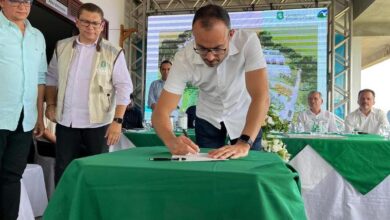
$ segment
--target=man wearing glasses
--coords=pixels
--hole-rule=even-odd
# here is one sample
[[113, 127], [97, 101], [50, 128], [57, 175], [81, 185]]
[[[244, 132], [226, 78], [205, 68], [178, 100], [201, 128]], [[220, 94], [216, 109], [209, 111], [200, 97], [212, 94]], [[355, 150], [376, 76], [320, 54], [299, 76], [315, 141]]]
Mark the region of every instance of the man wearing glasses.
[[[190, 43], [181, 51], [176, 54], [171, 70], [152, 117], [152, 122], [159, 136], [173, 154], [182, 154], [195, 153], [199, 151], [199, 147], [218, 148], [209, 152], [209, 156], [213, 158], [237, 158], [247, 156], [249, 149], [260, 149], [261, 139], [260, 127], [269, 108], [268, 84], [266, 68], [266, 64], [258, 37], [255, 33], [250, 33], [241, 30], [237, 31], [230, 29], [230, 19], [228, 13], [222, 7], [214, 5], [208, 5], [199, 9], [195, 14], [192, 26], [194, 41]], [[199, 94], [196, 117], [195, 129], [197, 145], [185, 136], [176, 137], [173, 133], [169, 121], [169, 113], [175, 109], [188, 81], [199, 88]], [[232, 145], [225, 145], [226, 135], [228, 134]]]
[[67, 165], [74, 159], [83, 156], [93, 155], [108, 151], [108, 146], [115, 144], [119, 141], [125, 110], [130, 101], [130, 94], [132, 90], [132, 84], [122, 49], [109, 43], [100, 36], [104, 26], [104, 17], [102, 9], [93, 3], [86, 3], [80, 7], [76, 21], [80, 34], [77, 36], [65, 39], [58, 42], [48, 69], [46, 95], [47, 106], [45, 115], [52, 121], [57, 121], [56, 134], [57, 138], [56, 155], [55, 180], [58, 182]]
[[0, 219], [15, 220], [18, 216], [20, 197], [20, 180], [27, 163], [27, 159], [33, 134], [37, 136], [41, 136], [44, 130], [43, 121], [43, 101], [45, 78], [47, 68], [44, 37], [40, 31], [32, 27], [27, 18], [30, 12], [32, 0], [0, 0], [1, 11], [0, 14], [0, 80], [2, 84], [0, 88], [0, 198]]

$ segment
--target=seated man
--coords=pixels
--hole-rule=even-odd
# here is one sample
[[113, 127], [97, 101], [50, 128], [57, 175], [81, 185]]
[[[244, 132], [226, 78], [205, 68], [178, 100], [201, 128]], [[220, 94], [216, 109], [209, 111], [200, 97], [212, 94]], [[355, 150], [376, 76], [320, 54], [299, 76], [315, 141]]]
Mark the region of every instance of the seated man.
[[131, 103], [130, 101], [130, 103], [127, 107], [124, 115], [122, 127], [125, 129], [143, 128], [142, 121], [142, 115], [141, 111], [134, 103], [134, 97], [132, 93], [130, 96]]
[[310, 109], [300, 113], [298, 117], [298, 123], [301, 123], [304, 127], [304, 132], [308, 132], [312, 131], [313, 125], [315, 121], [324, 123], [325, 127], [325, 132], [337, 132], [335, 117], [333, 113], [325, 110], [321, 110], [321, 106], [323, 102], [322, 95], [320, 92], [316, 91], [311, 91], [308, 95], [308, 104]]
[[347, 116], [345, 122], [345, 126], [346, 132], [358, 131], [363, 132], [375, 134], [379, 134], [379, 129], [381, 125], [388, 125], [389, 123], [387, 120], [386, 115], [384, 111], [379, 109], [373, 108], [373, 106], [375, 103], [375, 92], [370, 89], [364, 89], [359, 92], [358, 96], [358, 100], [359, 108], [354, 111]]
[[153, 81], [150, 86], [148, 98], [148, 105], [153, 111], [163, 88], [166, 80], [169, 74], [170, 69], [172, 65], [172, 63], [168, 60], [164, 60], [160, 65], [160, 67], [161, 79]]

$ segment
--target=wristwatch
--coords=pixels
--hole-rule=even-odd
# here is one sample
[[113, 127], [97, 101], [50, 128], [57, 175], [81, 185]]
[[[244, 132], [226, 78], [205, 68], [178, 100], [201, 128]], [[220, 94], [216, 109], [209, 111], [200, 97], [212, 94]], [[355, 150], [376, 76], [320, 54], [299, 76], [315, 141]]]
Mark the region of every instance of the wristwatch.
[[113, 121], [118, 123], [121, 124], [123, 123], [123, 118], [114, 118]]
[[253, 144], [253, 142], [250, 138], [250, 136], [243, 134], [239, 137], [238, 141], [248, 144], [251, 148]]

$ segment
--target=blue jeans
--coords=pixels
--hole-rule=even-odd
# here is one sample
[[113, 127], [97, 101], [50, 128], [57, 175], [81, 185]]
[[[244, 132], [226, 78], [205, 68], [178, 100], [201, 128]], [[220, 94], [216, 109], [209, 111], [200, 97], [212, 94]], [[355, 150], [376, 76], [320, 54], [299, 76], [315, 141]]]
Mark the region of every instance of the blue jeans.
[[[226, 145], [227, 141], [227, 131], [225, 126], [223, 122], [221, 122], [221, 129], [216, 128], [212, 124], [205, 120], [200, 118], [196, 117], [195, 122], [195, 128], [196, 142], [200, 147], [209, 148], [218, 148], [223, 146]], [[260, 130], [256, 138], [252, 147], [251, 146], [251, 150], [261, 150], [261, 145], [262, 131]], [[237, 142], [238, 138], [229, 141], [233, 145]]]

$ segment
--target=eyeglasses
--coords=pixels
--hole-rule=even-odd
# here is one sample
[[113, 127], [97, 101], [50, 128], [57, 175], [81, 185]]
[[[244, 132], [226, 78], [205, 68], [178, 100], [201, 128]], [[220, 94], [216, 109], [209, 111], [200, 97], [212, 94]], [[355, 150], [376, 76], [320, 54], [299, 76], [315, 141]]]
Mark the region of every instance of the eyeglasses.
[[201, 56], [205, 56], [210, 52], [214, 55], [221, 55], [225, 54], [225, 53], [227, 50], [227, 48], [193, 48], [195, 52], [201, 55]]
[[26, 7], [30, 7], [32, 4], [33, 0], [8, 0], [11, 6], [14, 7], [20, 7], [18, 6], [22, 5]]
[[91, 26], [92, 27], [95, 29], [99, 28], [104, 23], [102, 22], [97, 22], [91, 21], [80, 19], [78, 19], [78, 20], [82, 26], [87, 27]]

